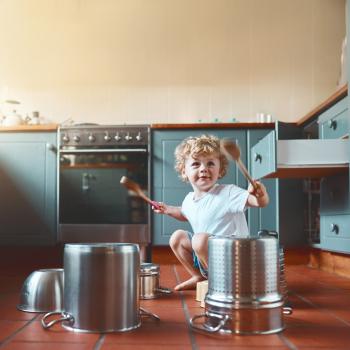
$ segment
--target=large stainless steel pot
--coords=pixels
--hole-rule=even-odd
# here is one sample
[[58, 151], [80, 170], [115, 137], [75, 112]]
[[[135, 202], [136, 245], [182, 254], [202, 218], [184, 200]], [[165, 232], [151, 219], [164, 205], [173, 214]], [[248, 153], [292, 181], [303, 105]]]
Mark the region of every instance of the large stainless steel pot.
[[[283, 297], [281, 293], [280, 280], [279, 252], [278, 239], [272, 235], [266, 235], [255, 238], [215, 237], [209, 238], [208, 281], [208, 292], [205, 299], [205, 313], [191, 318], [191, 324], [194, 329], [210, 332], [218, 332], [244, 334], [267, 334], [279, 332], [284, 329], [282, 313]], [[206, 319], [202, 325], [195, 321], [200, 318]]]
[[171, 290], [167, 288], [160, 287], [160, 267], [158, 264], [150, 263], [141, 263], [140, 272], [140, 299], [154, 299], [158, 297], [162, 294], [171, 294]]
[[66, 329], [81, 332], [104, 332], [127, 331], [139, 327], [141, 323], [141, 315], [139, 305], [139, 283], [140, 255], [138, 245], [125, 243], [97, 243], [95, 244], [66, 244], [64, 250], [64, 311], [59, 319], [46, 323], [47, 318], [55, 313], [46, 314], [42, 320], [42, 325], [46, 329], [58, 322], [62, 322], [62, 326]]

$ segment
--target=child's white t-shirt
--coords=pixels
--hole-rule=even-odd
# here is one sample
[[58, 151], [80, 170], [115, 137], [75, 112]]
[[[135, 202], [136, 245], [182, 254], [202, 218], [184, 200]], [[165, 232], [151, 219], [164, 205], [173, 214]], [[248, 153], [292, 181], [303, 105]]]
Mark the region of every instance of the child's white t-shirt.
[[191, 225], [194, 233], [206, 233], [217, 236], [235, 235], [241, 237], [245, 237], [249, 236], [249, 232], [244, 212], [249, 194], [247, 190], [241, 188], [235, 185], [222, 185], [216, 184], [212, 189], [199, 199], [194, 199], [194, 192], [189, 192], [183, 201], [181, 209], [182, 213], [187, 219]]

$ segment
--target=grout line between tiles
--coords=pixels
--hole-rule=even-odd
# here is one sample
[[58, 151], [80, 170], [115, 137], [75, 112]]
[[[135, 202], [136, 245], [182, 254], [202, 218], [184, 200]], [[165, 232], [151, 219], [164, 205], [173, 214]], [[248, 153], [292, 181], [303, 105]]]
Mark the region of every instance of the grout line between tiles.
[[[189, 321], [190, 317], [189, 311], [183, 295], [183, 291], [179, 291], [180, 296], [182, 305], [185, 315], [188, 328], [189, 335], [191, 344], [193, 350], [198, 350], [198, 348], [195, 337], [191, 329]], [[173, 265], [173, 269], [176, 279], [178, 285], [181, 282], [178, 274], [176, 269], [176, 265]]]
[[26, 327], [36, 320], [39, 316], [39, 314], [38, 314], [30, 320], [24, 325], [11, 334], [3, 340], [0, 344], [0, 348], [1, 348], [6, 345], [20, 332]]
[[289, 348], [287, 349], [294, 350], [298, 350], [299, 348], [295, 345], [287, 338], [282, 334], [280, 333], [279, 332], [278, 336], [283, 343]]
[[100, 336], [98, 340], [96, 342], [93, 348], [93, 350], [100, 350], [102, 345], [103, 345], [105, 338], [105, 334], [100, 334]]
[[[348, 289], [345, 289], [341, 287], [327, 284], [326, 282], [323, 282], [314, 278], [313, 277], [314, 282], [325, 288], [336, 291], [340, 291], [345, 292], [343, 291], [348, 291]], [[293, 271], [295, 274], [300, 276], [305, 277], [305, 274], [302, 273], [297, 271]], [[338, 276], [339, 278], [343, 278], [346, 279], [345, 277]], [[323, 271], [320, 272], [328, 273], [329, 272]], [[307, 267], [312, 270], [314, 269]]]
[[338, 316], [336, 315], [328, 309], [326, 308], [320, 307], [316, 304], [312, 302], [312, 301], [293, 291], [292, 293], [311, 306], [316, 309], [323, 313], [330, 315], [334, 318], [348, 326], [350, 326], [350, 323], [344, 320]]

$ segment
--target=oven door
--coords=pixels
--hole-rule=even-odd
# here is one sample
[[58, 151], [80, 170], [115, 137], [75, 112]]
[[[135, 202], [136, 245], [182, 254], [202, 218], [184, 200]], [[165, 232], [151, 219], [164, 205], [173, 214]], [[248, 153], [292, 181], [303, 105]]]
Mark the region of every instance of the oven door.
[[149, 186], [149, 165], [147, 149], [129, 148], [119, 149], [73, 149], [60, 151], [59, 180], [59, 234], [61, 242], [128, 242], [145, 244], [150, 242], [149, 222], [150, 212], [148, 205], [132, 192], [120, 185], [121, 176], [126, 176], [139, 184], [142, 189], [148, 194]]

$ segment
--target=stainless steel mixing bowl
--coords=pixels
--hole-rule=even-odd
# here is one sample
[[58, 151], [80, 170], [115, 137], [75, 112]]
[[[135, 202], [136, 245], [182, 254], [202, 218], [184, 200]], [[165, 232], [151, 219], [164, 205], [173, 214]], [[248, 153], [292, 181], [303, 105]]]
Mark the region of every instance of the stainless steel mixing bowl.
[[21, 290], [20, 301], [17, 307], [19, 310], [27, 312], [36, 312], [40, 313], [42, 312], [63, 311], [64, 269], [41, 269], [31, 273], [25, 280]]

